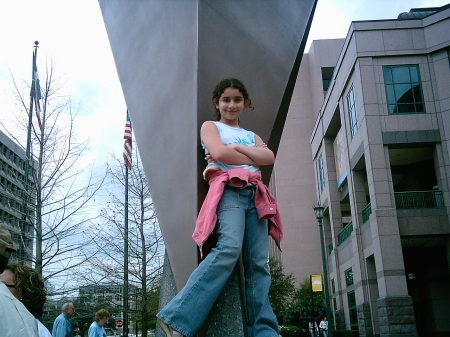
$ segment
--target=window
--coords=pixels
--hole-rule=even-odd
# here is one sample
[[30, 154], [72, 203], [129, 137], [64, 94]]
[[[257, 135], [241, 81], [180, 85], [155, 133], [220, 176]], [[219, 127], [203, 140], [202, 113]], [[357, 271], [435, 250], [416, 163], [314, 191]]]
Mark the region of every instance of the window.
[[335, 293], [335, 283], [334, 279], [331, 279], [331, 281], [332, 293]]
[[356, 300], [354, 291], [350, 291], [347, 295], [349, 311], [349, 315], [350, 321], [351, 330], [358, 330], [358, 323], [356, 305]]
[[355, 100], [354, 87], [352, 84], [347, 94], [347, 103], [349, 115], [350, 127], [351, 136], [353, 137], [358, 129], [357, 113]]
[[322, 154], [320, 154], [318, 160], [318, 167], [319, 173], [320, 187], [321, 191], [323, 191], [325, 187], [325, 178], [323, 161]]
[[347, 269], [344, 273], [345, 273], [346, 286], [348, 286], [346, 287], [353, 285], [354, 283], [353, 279], [353, 275], [352, 268]]
[[329, 86], [330, 85], [334, 70], [334, 67], [322, 67], [321, 70], [322, 75], [322, 79], [323, 91], [325, 92], [328, 90]]
[[391, 114], [414, 113], [425, 113], [424, 107], [419, 70], [418, 65], [410, 65], [408, 66], [384, 66], [383, 70], [388, 108], [388, 113]]

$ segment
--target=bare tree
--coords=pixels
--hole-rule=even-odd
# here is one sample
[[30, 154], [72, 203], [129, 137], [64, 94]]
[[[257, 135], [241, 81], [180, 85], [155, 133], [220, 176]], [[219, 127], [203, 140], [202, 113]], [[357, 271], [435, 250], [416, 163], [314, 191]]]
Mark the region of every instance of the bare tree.
[[[162, 270], [164, 249], [162, 238], [151, 196], [137, 150], [135, 145], [133, 152], [133, 166], [128, 175], [128, 260], [130, 315], [132, 321], [141, 323], [142, 337], [146, 337], [149, 321], [154, 323], [158, 301]], [[94, 248], [95, 256], [90, 259], [93, 269], [91, 282], [123, 285], [124, 259], [124, 228], [125, 202], [124, 193], [125, 189], [126, 169], [121, 159], [114, 158], [111, 164], [107, 165], [109, 201], [101, 212], [102, 223], [97, 223], [97, 230], [89, 232]]]
[[[17, 207], [23, 214], [22, 232], [26, 226], [33, 228], [35, 241], [35, 256], [30, 251], [28, 256], [19, 257], [23, 263], [33, 262], [36, 269], [43, 277], [44, 281], [51, 282], [56, 294], [69, 291], [67, 284], [76, 268], [86, 261], [87, 257], [80, 253], [81, 248], [85, 246], [85, 239], [82, 235], [84, 227], [92, 218], [91, 206], [93, 197], [102, 185], [103, 178], [95, 179], [92, 170], [89, 166], [80, 166], [81, 160], [88, 149], [89, 140], [78, 142], [74, 127], [75, 121], [79, 111], [79, 106], [74, 104], [70, 96], [61, 96], [63, 86], [55, 79], [53, 63], [46, 66], [45, 82], [42, 88], [42, 110], [40, 114], [41, 125], [35, 119], [31, 126], [30, 148], [32, 159], [24, 164], [24, 173], [16, 172], [17, 180], [22, 181], [24, 192], [24, 207]], [[14, 91], [21, 113], [15, 113], [15, 129], [7, 128], [2, 124], [11, 138], [26, 149], [29, 115], [34, 116], [33, 105], [29, 105], [29, 86], [24, 86], [24, 82], [17, 82], [12, 75]]]

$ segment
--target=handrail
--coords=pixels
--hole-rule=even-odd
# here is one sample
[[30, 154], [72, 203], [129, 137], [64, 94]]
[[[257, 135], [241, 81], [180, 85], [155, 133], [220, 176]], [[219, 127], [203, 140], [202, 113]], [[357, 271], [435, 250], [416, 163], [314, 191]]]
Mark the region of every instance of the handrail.
[[346, 239], [350, 237], [353, 230], [353, 226], [352, 222], [347, 223], [338, 235], [338, 245], [342, 244]]
[[432, 190], [430, 191], [419, 191], [397, 192], [394, 193], [396, 208], [399, 209], [406, 209], [429, 208], [440, 208], [444, 207], [444, 200], [442, 191], [436, 190]]
[[362, 213], [362, 217], [363, 223], [364, 223], [369, 220], [370, 214], [372, 213], [371, 204], [372, 203], [368, 203], [364, 209], [363, 209]]

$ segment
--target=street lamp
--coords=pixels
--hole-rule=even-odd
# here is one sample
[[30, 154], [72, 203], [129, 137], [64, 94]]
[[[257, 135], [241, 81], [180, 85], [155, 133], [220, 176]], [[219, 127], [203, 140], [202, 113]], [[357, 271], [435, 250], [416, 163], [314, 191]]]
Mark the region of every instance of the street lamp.
[[325, 249], [323, 227], [322, 225], [324, 208], [318, 201], [317, 205], [313, 206], [316, 218], [319, 224], [320, 238], [322, 259], [323, 279], [325, 296], [326, 308], [326, 313], [328, 324], [328, 336], [333, 337], [333, 318], [331, 314], [330, 300], [329, 296], [328, 283], [328, 276], [326, 258], [326, 253]]

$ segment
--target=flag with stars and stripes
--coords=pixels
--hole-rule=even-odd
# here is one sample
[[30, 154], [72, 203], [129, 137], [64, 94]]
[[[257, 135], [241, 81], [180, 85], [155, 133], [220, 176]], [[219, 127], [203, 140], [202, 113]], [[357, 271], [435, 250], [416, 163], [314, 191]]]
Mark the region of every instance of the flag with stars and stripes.
[[125, 141], [124, 142], [124, 148], [123, 155], [125, 163], [125, 166], [130, 169], [131, 169], [132, 161], [132, 132], [131, 121], [128, 112], [127, 112], [125, 129], [124, 136]]

